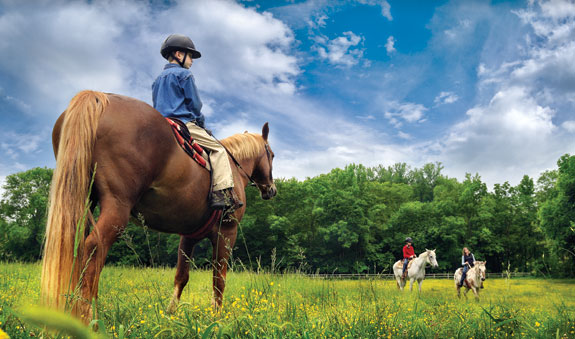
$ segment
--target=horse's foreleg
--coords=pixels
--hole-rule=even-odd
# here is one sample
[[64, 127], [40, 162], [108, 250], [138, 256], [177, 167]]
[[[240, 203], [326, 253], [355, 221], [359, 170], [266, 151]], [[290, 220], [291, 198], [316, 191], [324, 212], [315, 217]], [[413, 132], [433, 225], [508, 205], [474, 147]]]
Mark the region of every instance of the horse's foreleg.
[[423, 280], [418, 280], [418, 283], [419, 293], [421, 293], [421, 288]]
[[412, 291], [414, 280], [412, 277], [410, 280], [410, 292], [412, 292]]
[[84, 261], [83, 268], [84, 272], [81, 278], [81, 293], [80, 314], [86, 324], [90, 322], [92, 317], [92, 302], [97, 299], [98, 291], [99, 277], [104, 265], [107, 254], [112, 245], [124, 230], [129, 219], [129, 209], [111, 208], [103, 205], [101, 214], [95, 226], [86, 239], [84, 250]]
[[401, 280], [401, 275], [398, 276], [397, 274], [395, 275], [397, 287], [401, 292], [403, 290], [402, 279]]
[[189, 279], [190, 258], [192, 257], [194, 247], [198, 241], [194, 239], [187, 238], [182, 236], [179, 243], [178, 252], [178, 257], [176, 275], [174, 281], [174, 291], [172, 299], [168, 307], [167, 312], [170, 313], [174, 313], [176, 310], [180, 300], [182, 292], [187, 283]]
[[218, 309], [222, 306], [224, 289], [225, 289], [225, 283], [229, 258], [236, 239], [237, 230], [234, 222], [234, 227], [221, 228], [220, 231], [213, 235], [211, 239], [213, 248], [213, 292], [214, 294], [212, 302], [214, 308]]

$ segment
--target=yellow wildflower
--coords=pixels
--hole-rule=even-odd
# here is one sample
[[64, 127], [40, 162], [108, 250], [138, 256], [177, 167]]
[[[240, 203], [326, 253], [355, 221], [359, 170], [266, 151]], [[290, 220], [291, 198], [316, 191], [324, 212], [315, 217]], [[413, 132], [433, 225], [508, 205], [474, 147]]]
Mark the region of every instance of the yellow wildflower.
[[8, 339], [11, 337], [1, 329], [0, 330], [0, 339]]

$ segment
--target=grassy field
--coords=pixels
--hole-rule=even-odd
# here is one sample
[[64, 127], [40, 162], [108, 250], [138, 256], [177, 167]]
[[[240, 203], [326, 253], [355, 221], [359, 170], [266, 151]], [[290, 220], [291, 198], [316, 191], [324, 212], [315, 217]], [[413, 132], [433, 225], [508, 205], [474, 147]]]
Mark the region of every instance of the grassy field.
[[[182, 303], [176, 314], [169, 315], [165, 313], [172, 291], [172, 284], [175, 270], [159, 268], [152, 269], [105, 267], [100, 284], [99, 317], [103, 322], [107, 336], [114, 338], [150, 338], [154, 337], [197, 338], [261, 338], [318, 338], [322, 337], [345, 338], [393, 338], [397, 337], [438, 338], [483, 338], [516, 337], [539, 338], [575, 338], [575, 280], [513, 279], [487, 279], [479, 303], [472, 298], [457, 300], [452, 280], [425, 280], [421, 294], [398, 291], [393, 280], [322, 280], [293, 275], [258, 274], [245, 272], [229, 274], [223, 311], [215, 314], [211, 306], [211, 273], [204, 271], [191, 272], [190, 281], [182, 296]], [[12, 338], [41, 337], [41, 331], [21, 319], [18, 311], [38, 301], [40, 265], [33, 265], [0, 263], [0, 329]]]

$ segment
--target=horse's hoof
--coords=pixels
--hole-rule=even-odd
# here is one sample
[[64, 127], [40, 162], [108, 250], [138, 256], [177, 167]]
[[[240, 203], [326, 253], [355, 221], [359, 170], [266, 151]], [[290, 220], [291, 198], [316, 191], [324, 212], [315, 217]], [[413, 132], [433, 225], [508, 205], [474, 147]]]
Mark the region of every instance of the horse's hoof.
[[214, 311], [215, 312], [217, 313], [221, 311], [222, 307], [222, 303], [221, 300], [217, 300], [214, 298], [212, 298], [212, 307]]
[[177, 301], [172, 300], [169, 305], [167, 309], [166, 308], [166, 313], [169, 314], [173, 314], [175, 313], [177, 309], [178, 303]]

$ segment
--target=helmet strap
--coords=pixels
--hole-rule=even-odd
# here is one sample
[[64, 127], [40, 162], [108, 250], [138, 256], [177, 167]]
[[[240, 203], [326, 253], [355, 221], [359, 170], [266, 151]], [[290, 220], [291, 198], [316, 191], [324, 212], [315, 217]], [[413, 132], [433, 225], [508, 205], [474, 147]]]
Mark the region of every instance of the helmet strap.
[[183, 69], [188, 53], [186, 52], [184, 52], [184, 57], [182, 61], [178, 60], [180, 59], [176, 57], [176, 53], [174, 52], [172, 52], [172, 56], [178, 63]]
[[184, 57], [181, 63], [180, 64], [181, 67], [184, 68], [184, 66], [186, 59], [188, 55], [188, 52], [184, 52]]

